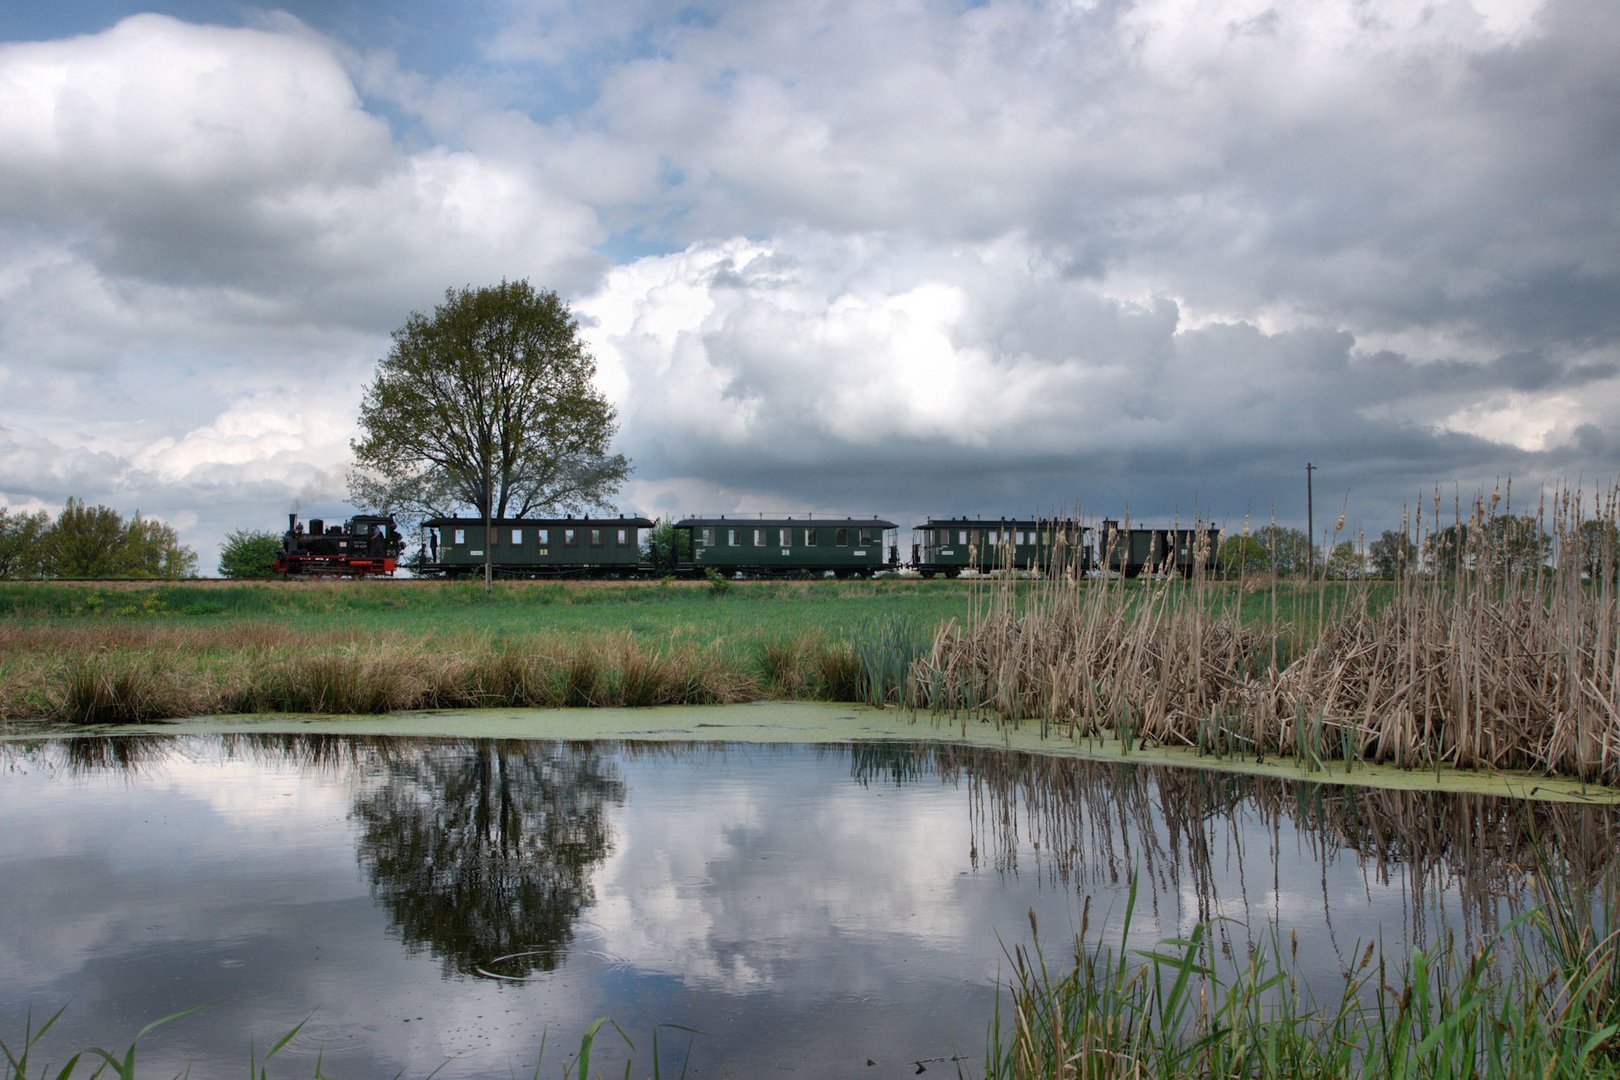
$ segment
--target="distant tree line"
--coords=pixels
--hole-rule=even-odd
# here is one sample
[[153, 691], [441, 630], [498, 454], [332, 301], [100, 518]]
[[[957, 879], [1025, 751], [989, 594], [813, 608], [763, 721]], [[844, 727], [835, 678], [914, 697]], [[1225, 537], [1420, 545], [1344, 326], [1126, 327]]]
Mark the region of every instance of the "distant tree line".
[[[1231, 577], [1271, 574], [1281, 577], [1303, 577], [1310, 571], [1328, 580], [1389, 579], [1416, 573], [1441, 577], [1487, 572], [1498, 578], [1532, 575], [1553, 561], [1556, 544], [1535, 517], [1500, 515], [1469, 523], [1457, 523], [1424, 536], [1420, 545], [1404, 530], [1386, 530], [1364, 548], [1350, 540], [1335, 543], [1327, 550], [1315, 547], [1302, 530], [1268, 525], [1251, 533], [1228, 535], [1220, 544], [1217, 563], [1221, 575]], [[1564, 538], [1555, 551], [1560, 559], [1576, 559], [1584, 576], [1595, 579], [1606, 574], [1620, 580], [1620, 533], [1612, 522], [1589, 519]]]
[[138, 514], [126, 521], [118, 511], [101, 505], [91, 506], [71, 497], [55, 520], [43, 510], [25, 514], [0, 507], [0, 579], [41, 579], [126, 578], [169, 579], [195, 576], [198, 561], [194, 550], [182, 544], [172, 526]]

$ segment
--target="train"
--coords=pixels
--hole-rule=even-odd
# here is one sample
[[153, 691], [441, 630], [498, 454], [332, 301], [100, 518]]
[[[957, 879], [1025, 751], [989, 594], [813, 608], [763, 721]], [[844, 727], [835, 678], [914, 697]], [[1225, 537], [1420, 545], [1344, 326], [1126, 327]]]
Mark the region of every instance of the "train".
[[290, 513], [288, 527], [272, 566], [283, 576], [365, 577], [394, 575], [406, 545], [393, 516], [359, 515], [338, 524], [328, 524], [322, 519], [311, 519], [306, 529], [296, 513]]
[[473, 577], [489, 572], [503, 578], [691, 577], [714, 573], [730, 577], [864, 577], [907, 570], [928, 578], [1008, 570], [1087, 575], [1099, 572], [1135, 577], [1145, 573], [1190, 576], [1198, 565], [1213, 571], [1221, 532], [1213, 527], [1141, 528], [1107, 518], [1096, 528], [1069, 518], [1038, 519], [931, 517], [910, 528], [911, 542], [903, 560], [895, 522], [877, 517], [729, 515], [689, 517], [674, 521], [661, 545], [648, 542], [658, 522], [634, 515], [509, 518], [434, 517], [421, 522], [421, 540], [409, 564], [401, 561], [404, 542], [393, 517], [359, 516], [337, 526], [314, 520], [306, 532], [292, 514], [277, 567], [284, 574], [362, 576], [387, 575], [408, 567], [418, 577]]

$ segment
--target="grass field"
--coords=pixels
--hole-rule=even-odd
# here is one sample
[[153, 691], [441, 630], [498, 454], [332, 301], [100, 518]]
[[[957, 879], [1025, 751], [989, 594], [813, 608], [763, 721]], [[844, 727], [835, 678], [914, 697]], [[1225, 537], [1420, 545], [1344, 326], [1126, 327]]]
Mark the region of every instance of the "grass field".
[[[861, 581], [500, 582], [487, 595], [481, 584], [399, 580], [133, 583], [0, 583], [0, 719], [136, 720], [229, 711], [372, 711], [391, 708], [491, 704], [653, 704], [747, 700], [768, 696], [903, 701], [909, 666], [944, 625], [975, 625], [991, 608], [1021, 607], [1025, 597], [1041, 595], [1039, 582], [895, 578]], [[1212, 616], [1230, 615], [1303, 641], [1326, 608], [1348, 603], [1349, 590], [1284, 586], [1274, 595], [1234, 584], [1196, 592]], [[1117, 584], [1109, 594], [1129, 611], [1167, 588]], [[626, 690], [624, 668], [641, 665], [661, 670]]]
[[272, 624], [320, 634], [399, 635], [430, 641], [482, 634], [497, 639], [543, 633], [628, 632], [645, 641], [735, 642], [771, 634], [794, 634], [815, 630], [841, 635], [874, 619], [899, 615], [930, 623], [967, 616], [972, 590], [962, 582], [881, 579], [855, 582], [728, 582], [720, 592], [707, 582], [498, 582], [487, 596], [481, 583], [394, 580], [81, 584], [0, 583], [0, 624], [16, 630], [73, 629], [116, 631], [124, 638], [141, 627], [204, 628], [243, 623]]
[[852, 642], [884, 631], [927, 639], [942, 621], [968, 618], [977, 593], [966, 583], [881, 579], [856, 582], [644, 582], [500, 583], [486, 596], [481, 584], [401, 581], [121, 584], [16, 583], [0, 585], [0, 719], [129, 720], [243, 711], [371, 712], [399, 708], [504, 705], [719, 703], [767, 697], [860, 697]]

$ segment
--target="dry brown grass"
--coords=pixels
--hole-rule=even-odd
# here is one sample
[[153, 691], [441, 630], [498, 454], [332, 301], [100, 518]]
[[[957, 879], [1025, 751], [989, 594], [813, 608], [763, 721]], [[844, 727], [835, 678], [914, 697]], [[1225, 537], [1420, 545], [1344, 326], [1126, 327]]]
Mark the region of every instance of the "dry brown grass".
[[122, 723], [211, 714], [250, 713], [367, 714], [426, 708], [623, 706], [730, 703], [758, 699], [765, 689], [754, 673], [740, 670], [717, 650], [685, 641], [651, 647], [627, 632], [582, 636], [537, 635], [513, 641], [466, 635], [429, 646], [399, 636], [334, 632], [310, 636], [273, 624], [245, 624], [214, 631], [155, 627], [13, 629], [9, 631], [5, 677], [0, 682], [0, 719], [45, 718], [87, 723]]
[[[1614, 537], [1620, 524], [1620, 496], [1610, 491], [1589, 516], [1577, 495], [1562, 492], [1541, 504], [1529, 521], [1552, 537], [1551, 560], [1524, 556], [1512, 534], [1522, 521], [1498, 496], [1476, 502], [1464, 520], [1467, 541], [1405, 573], [1380, 603], [1365, 589], [1342, 611], [1328, 612], [1323, 584], [1315, 634], [1301, 646], [1276, 618], [1276, 584], [1268, 579], [1257, 586], [1271, 592], [1273, 617], [1259, 629], [1212, 611], [1201, 575], [1174, 591], [1162, 583], [1128, 589], [1122, 581], [1078, 583], [1056, 573], [1018, 608], [1011, 585], [993, 585], [982, 615], [970, 624], [945, 624], [911, 675], [917, 705], [943, 711], [984, 711], [1008, 722], [1035, 717], [1080, 737], [1109, 729], [1124, 738], [1196, 747], [1207, 752], [1290, 756], [1309, 763], [1333, 759], [1390, 762], [1405, 766], [1533, 770], [1620, 785], [1620, 609], [1616, 596]], [[1596, 535], [1604, 547], [1589, 563], [1581, 545]], [[1418, 527], [1418, 549], [1441, 532]]]

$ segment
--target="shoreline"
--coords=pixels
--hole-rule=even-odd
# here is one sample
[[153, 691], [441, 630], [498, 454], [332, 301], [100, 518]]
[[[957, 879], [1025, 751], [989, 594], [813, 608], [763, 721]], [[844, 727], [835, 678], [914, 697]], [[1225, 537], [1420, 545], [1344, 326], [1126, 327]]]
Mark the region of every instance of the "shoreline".
[[1529, 801], [1620, 805], [1620, 789], [1532, 773], [1412, 769], [1382, 764], [1330, 762], [1314, 770], [1289, 758], [1234, 758], [1200, 754], [1194, 748], [1157, 745], [1124, 750], [1115, 735], [1071, 740], [1059, 734], [1042, 736], [1038, 719], [1016, 725], [998, 724], [987, 717], [955, 718], [861, 704], [787, 700], [763, 700], [741, 704], [525, 709], [426, 710], [374, 715], [243, 714], [124, 724], [75, 724], [46, 721], [11, 721], [0, 730], [0, 744], [51, 739], [139, 735], [283, 734], [605, 741], [835, 744], [896, 740], [987, 747], [1106, 763], [1160, 765], [1345, 786], [1494, 795]]

